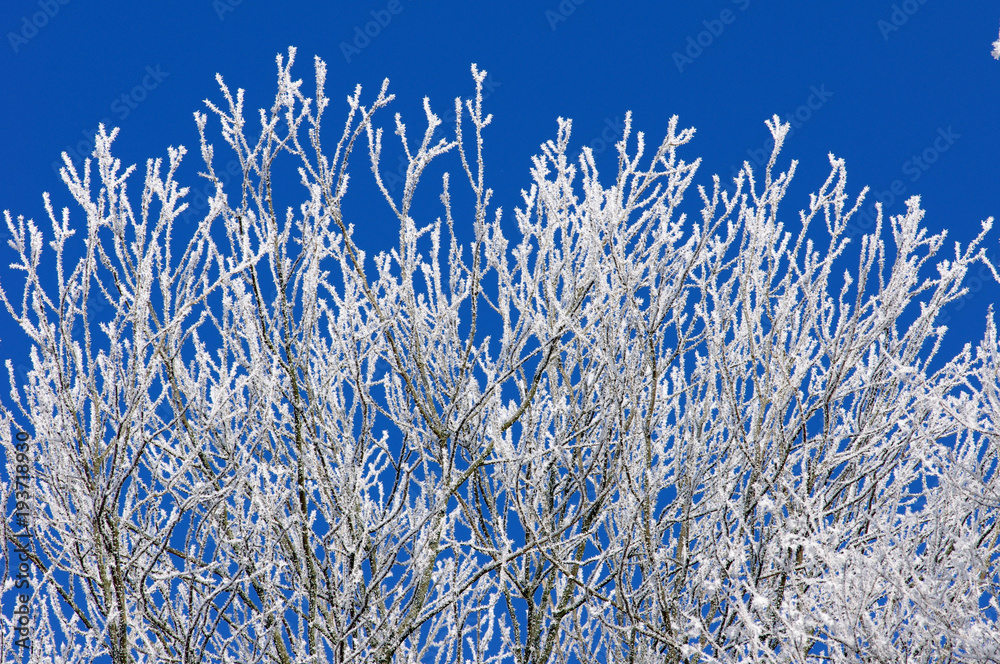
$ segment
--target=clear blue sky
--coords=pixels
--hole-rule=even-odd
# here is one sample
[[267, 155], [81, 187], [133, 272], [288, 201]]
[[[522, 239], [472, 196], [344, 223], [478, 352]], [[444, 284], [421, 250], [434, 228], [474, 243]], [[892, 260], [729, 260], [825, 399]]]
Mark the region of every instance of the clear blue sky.
[[[887, 191], [889, 212], [900, 213], [906, 196], [921, 193], [931, 231], [949, 230], [949, 238], [965, 242], [978, 231], [980, 219], [1000, 213], [1000, 64], [988, 55], [1000, 21], [998, 3], [929, 0], [768, 3], [757, 0], [716, 0], [687, 3], [614, 3], [592, 0], [477, 2], [425, 2], [409, 0], [339, 3], [187, 0], [159, 3], [5, 0], [0, 11], [0, 86], [3, 158], [0, 162], [0, 208], [44, 221], [41, 192], [52, 191], [56, 208], [71, 204], [72, 219], [84, 219], [56, 174], [60, 151], [86, 151], [89, 138], [101, 121], [121, 127], [115, 153], [126, 163], [140, 165], [131, 190], [138, 195], [145, 158], [165, 155], [168, 144], [195, 148], [186, 161], [189, 184], [200, 164], [192, 112], [205, 109], [203, 99], [222, 100], [213, 76], [220, 72], [231, 87], [248, 89], [248, 116], [274, 99], [276, 54], [298, 46], [298, 74], [310, 88], [314, 54], [329, 63], [327, 90], [336, 105], [360, 82], [369, 103], [382, 79], [388, 77], [398, 100], [382, 120], [391, 133], [391, 112], [402, 111], [414, 135], [422, 125], [421, 98], [427, 94], [440, 115], [472, 90], [470, 62], [490, 72], [494, 90], [485, 104], [496, 120], [486, 134], [490, 181], [509, 218], [520, 189], [529, 185], [529, 159], [555, 132], [558, 115], [574, 119], [574, 143], [600, 148], [607, 137], [614, 141], [625, 111], [634, 111], [634, 126], [658, 142], [671, 114], [698, 130], [685, 158], [705, 158], [697, 182], [708, 184], [712, 172], [728, 178], [741, 161], [764, 155], [769, 137], [763, 121], [775, 113], [794, 116], [798, 124], [782, 155], [801, 161], [796, 185], [785, 205], [788, 223], [828, 172], [827, 152], [846, 158], [851, 190]], [[955, 342], [980, 338], [986, 306], [1000, 291], [988, 282], [952, 320], [965, 321]], [[3, 357], [24, 358], [20, 335], [0, 323]], [[610, 175], [615, 161], [610, 143], [597, 161]], [[342, 108], [331, 107], [328, 131], [336, 131]], [[1000, 227], [988, 244], [991, 255], [1000, 255]], [[355, 177], [365, 179], [365, 163], [357, 159]], [[216, 123], [208, 131], [223, 150]], [[0, 276], [8, 275], [4, 253]]]
[[[276, 55], [297, 46], [297, 75], [310, 95], [314, 54], [328, 62], [327, 93], [332, 99], [327, 132], [339, 132], [345, 97], [360, 82], [368, 105], [387, 76], [398, 99], [381, 120], [392, 139], [392, 112], [402, 112], [413, 138], [422, 131], [421, 99], [426, 95], [441, 116], [473, 89], [469, 67], [473, 62], [490, 73], [487, 109], [495, 118], [486, 135], [488, 176], [509, 221], [520, 190], [529, 186], [530, 157], [555, 135], [558, 115], [574, 119], [574, 149], [589, 143], [598, 153], [598, 164], [610, 177], [615, 161], [612, 148], [626, 111], [633, 111], [633, 126], [658, 144], [672, 115], [698, 132], [682, 157], [704, 159], [695, 183], [708, 185], [714, 172], [727, 181], [744, 160], [766, 159], [769, 135], [763, 121], [775, 113], [793, 118], [796, 126], [783, 151], [782, 169], [794, 158], [801, 166], [783, 210], [793, 229], [800, 209], [829, 172], [828, 152], [846, 158], [851, 195], [866, 185], [883, 194], [889, 214], [901, 213], [907, 196], [921, 194], [928, 227], [964, 244], [978, 233], [981, 219], [1000, 213], [1000, 64], [988, 54], [1000, 24], [1000, 3], [932, 0], [775, 3], [761, 0], [712, 0], [683, 3], [574, 0], [479, 2], [392, 0], [342, 3], [295, 0], [179, 0], [155, 3], [66, 0], [4, 0], [0, 8], [0, 127], [0, 209], [35, 218], [51, 239], [41, 193], [51, 191], [56, 209], [67, 206], [80, 229], [85, 218], [58, 178], [59, 152], [83, 153], [100, 121], [121, 128], [114, 152], [127, 164], [139, 164], [130, 189], [138, 197], [147, 157], [165, 157], [167, 145], [189, 147], [185, 184], [196, 185], [200, 161], [193, 111], [206, 111], [203, 99], [222, 101], [214, 76], [221, 72], [232, 90], [246, 88], [248, 119], [274, 98]], [[987, 280], [952, 317], [946, 356], [981, 338], [987, 306], [1000, 296], [998, 285]], [[27, 346], [4, 312], [0, 314], [0, 360], [25, 361]], [[6, 268], [15, 257], [5, 242], [0, 248], [0, 280], [19, 298], [18, 277]], [[1000, 226], [987, 241], [988, 254], [1000, 259]], [[208, 135], [225, 154], [217, 122], [210, 118]], [[360, 152], [353, 171], [355, 178], [371, 180]], [[6, 371], [0, 377], [0, 400], [9, 405]], [[366, 230], [377, 245], [381, 221]], [[438, 183], [428, 181], [426, 190], [436, 195]]]

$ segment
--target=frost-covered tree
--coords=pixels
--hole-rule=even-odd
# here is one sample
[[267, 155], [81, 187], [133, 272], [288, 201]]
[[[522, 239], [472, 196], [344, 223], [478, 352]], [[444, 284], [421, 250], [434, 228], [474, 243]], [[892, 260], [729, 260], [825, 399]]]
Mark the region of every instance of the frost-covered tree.
[[[780, 208], [796, 166], [778, 174], [778, 155], [789, 126], [772, 119], [773, 155], [761, 174], [746, 165], [728, 193], [716, 176], [689, 217], [682, 212], [698, 166], [677, 156], [694, 134], [671, 118], [665, 139], [652, 152], [627, 118], [615, 179], [600, 179], [590, 150], [569, 163], [570, 121], [533, 161], [531, 185], [509, 223], [492, 201], [483, 159], [482, 73], [472, 66], [477, 96], [456, 103], [453, 135], [425, 102], [427, 128], [416, 142], [395, 116], [407, 163], [401, 195], [392, 194], [379, 167], [384, 137], [374, 118], [391, 101], [386, 82], [369, 107], [356, 89], [336, 142], [323, 142], [325, 64], [317, 59], [314, 98], [290, 75], [294, 50], [278, 61], [278, 95], [251, 136], [240, 91], [212, 109], [243, 174], [227, 187], [217, 172], [205, 114], [196, 114], [205, 175], [216, 187], [203, 218], [183, 227], [186, 191], [175, 179], [185, 149], [148, 162], [141, 196], [134, 197], [102, 127], [91, 162], [61, 171], [87, 225], [76, 241], [70, 214], [52, 210], [49, 248], [37, 224], [6, 215], [24, 294], [6, 280], [0, 298], [32, 344], [26, 379], [11, 373], [13, 409], [2, 414], [8, 474], [28, 477], [27, 486], [4, 485], [4, 505], [23, 500], [32, 538], [5, 519], [4, 540], [29, 568], [31, 661], [44, 662], [744, 662], [999, 662], [1000, 350], [991, 311], [983, 341], [941, 360], [942, 311], [965, 294], [962, 284], [992, 220], [970, 246], [942, 259], [946, 236], [927, 232], [917, 197], [865, 236], [854, 223], [867, 189], [850, 203], [844, 162], [831, 156], [831, 173], [792, 224]], [[360, 145], [399, 230], [396, 248], [373, 256], [344, 207], [350, 160]], [[449, 152], [471, 191], [456, 197], [445, 174], [437, 219], [414, 197], [427, 164]], [[300, 206], [278, 209], [290, 193], [272, 169], [293, 162], [305, 194]], [[19, 661], [18, 619], [4, 603], [3, 661]], [[16, 597], [14, 569], [4, 565], [4, 597]]]

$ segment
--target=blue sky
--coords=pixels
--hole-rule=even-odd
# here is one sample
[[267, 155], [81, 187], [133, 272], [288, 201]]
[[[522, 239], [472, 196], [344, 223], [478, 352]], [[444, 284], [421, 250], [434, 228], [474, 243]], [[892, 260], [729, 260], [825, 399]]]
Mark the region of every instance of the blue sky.
[[[0, 121], [3, 158], [0, 162], [0, 210], [35, 218], [49, 235], [41, 193], [51, 191], [55, 208], [70, 206], [72, 221], [85, 220], [56, 174], [65, 150], [79, 163], [99, 122], [122, 128], [113, 150], [125, 164], [139, 164], [130, 191], [138, 196], [145, 159], [166, 156], [167, 145], [189, 147], [184, 184], [199, 185], [198, 137], [191, 113], [206, 110], [203, 100], [222, 101], [214, 74], [221, 73], [232, 90], [246, 88], [248, 117], [274, 99], [276, 55], [297, 46], [297, 75], [310, 90], [314, 54], [328, 62], [327, 93], [333, 100], [327, 131], [338, 132], [344, 97], [362, 83], [364, 103], [370, 103], [385, 77], [397, 99], [381, 120], [391, 138], [392, 112], [401, 111], [413, 137], [422, 130], [421, 99], [426, 95], [441, 116], [473, 91], [470, 63], [488, 71], [486, 110], [495, 117], [485, 136], [488, 179], [509, 222], [540, 144], [555, 137], [558, 116], [574, 119], [572, 147], [591, 146], [608, 178], [616, 161], [611, 143], [618, 140], [626, 110], [633, 112], [633, 126], [658, 144], [672, 115], [698, 132], [681, 157], [704, 159], [695, 183], [708, 185], [714, 172], [728, 181], [745, 160], [763, 164], [770, 151], [764, 120], [776, 113], [794, 122], [780, 166], [796, 158], [800, 167], [784, 210], [793, 229], [800, 209], [829, 173], [828, 152], [846, 159], [851, 195], [868, 184], [890, 214], [902, 213], [907, 196], [921, 194], [928, 228], [965, 244], [979, 233], [981, 219], [1000, 214], [1000, 64], [988, 55], [1000, 24], [1000, 3], [932, 0], [769, 3], [758, 0], [611, 3], [598, 0], [471, 2], [404, 0], [340, 3], [243, 0], [180, 0], [169, 3], [87, 2], [80, 0], [6, 0], [0, 8]], [[987, 306], [998, 299], [1000, 287], [988, 279], [976, 282], [964, 306], [947, 311], [952, 332], [942, 358], [981, 338]], [[27, 346], [4, 312], [0, 317], [0, 360], [24, 361]], [[376, 247], [393, 220], [385, 215], [359, 224]], [[17, 277], [7, 267], [15, 254], [0, 246], [0, 280], [6, 285]], [[1000, 258], [999, 227], [987, 239], [987, 255]], [[356, 157], [353, 173], [358, 180], [367, 178], [367, 163]], [[210, 117], [208, 135], [223, 151], [217, 123]], [[435, 197], [437, 182], [424, 183]]]
[[[271, 104], [275, 87], [275, 55], [298, 47], [298, 75], [310, 86], [314, 54], [328, 62], [327, 91], [337, 102], [362, 83], [369, 102], [386, 76], [397, 99], [382, 121], [391, 128], [391, 112], [400, 111], [415, 133], [421, 126], [424, 94], [440, 115], [473, 89], [469, 68], [473, 62], [489, 72], [487, 109], [495, 118], [486, 135], [488, 174], [508, 219], [529, 179], [530, 158], [544, 141], [555, 137], [557, 116], [573, 118], [575, 147], [590, 144], [608, 175], [615, 165], [614, 148], [626, 110], [634, 113], [634, 127], [658, 142], [672, 114], [698, 131], [683, 157], [704, 159], [696, 182], [707, 184], [714, 172], [728, 180], [744, 160], [762, 160], [769, 150], [764, 120], [775, 113], [795, 119], [783, 156], [801, 163], [786, 209], [789, 222], [829, 171], [828, 152], [846, 159], [852, 193], [868, 184], [898, 214], [907, 196], [921, 194], [931, 231], [949, 230], [949, 239], [966, 242], [978, 232], [980, 219], [1000, 212], [999, 63], [988, 56], [1000, 22], [999, 3], [928, 0], [767, 3], [756, 0], [716, 0], [687, 3], [613, 3], [589, 0], [430, 3], [410, 0], [341, 3], [186, 0], [169, 3], [84, 2], [69, 0], [7, 0], [0, 13], [2, 155], [0, 162], [0, 208], [44, 221], [41, 192], [51, 191], [56, 209], [73, 202], [56, 174], [62, 150], [82, 159], [99, 122], [122, 128], [114, 151], [126, 163], [140, 165], [132, 189], [138, 192], [145, 158], [165, 155], [167, 145], [198, 146], [192, 112], [205, 109], [203, 99], [221, 100], [214, 74], [248, 91], [248, 110]], [[980, 338], [987, 304], [997, 299], [998, 285], [986, 281], [954, 317], [968, 340]], [[4, 357], [24, 357], [19, 335], [0, 333]], [[188, 184], [195, 184], [200, 160], [196, 150], [186, 159]], [[216, 124], [209, 123], [209, 136], [222, 143]], [[995, 236], [987, 244], [991, 256], [1000, 253]], [[366, 166], [358, 159], [354, 170], [360, 177]], [[336, 130], [333, 107], [328, 131]]]

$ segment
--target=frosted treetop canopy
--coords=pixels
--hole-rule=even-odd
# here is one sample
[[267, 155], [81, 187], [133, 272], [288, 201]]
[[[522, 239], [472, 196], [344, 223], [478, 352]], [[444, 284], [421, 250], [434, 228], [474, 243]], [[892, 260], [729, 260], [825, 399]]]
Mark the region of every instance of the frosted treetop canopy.
[[[425, 100], [425, 126], [413, 133], [396, 114], [393, 129], [406, 159], [401, 188], [389, 190], [382, 161], [388, 81], [366, 102], [358, 86], [342, 108], [325, 95], [325, 64], [317, 58], [312, 96], [291, 76], [295, 50], [278, 59], [278, 91], [258, 130], [220, 77], [221, 97], [196, 117], [210, 198], [198, 210], [177, 178], [184, 147], [149, 162], [137, 196], [102, 127], [92, 161], [78, 170], [68, 158], [61, 176], [79, 208], [57, 215], [45, 198], [52, 229], [5, 214], [20, 283], [4, 277], [0, 298], [33, 347], [23, 379], [8, 365], [15, 410], [3, 412], [2, 438], [12, 482], [0, 489], [25, 518], [2, 527], [24, 568], [3, 570], [4, 589], [14, 588], [25, 621], [4, 619], [3, 661], [14, 661], [29, 637], [33, 661], [192, 662], [716, 662], [997, 661], [1000, 356], [992, 311], [983, 337], [949, 359], [938, 356], [946, 308], [964, 295], [963, 279], [978, 265], [997, 276], [981, 246], [993, 219], [967, 247], [945, 247], [945, 234], [928, 232], [917, 195], [903, 213], [858, 225], [866, 189], [849, 194], [844, 160], [830, 156], [830, 174], [806, 201], [783, 203], [797, 165], [779, 156], [789, 125], [769, 119], [774, 150], [763, 170], [746, 164], [728, 192], [718, 176], [696, 184], [698, 161], [683, 160], [694, 133], [671, 118], [662, 142], [648, 144], [626, 115], [616, 174], [599, 174], [590, 148], [576, 153], [568, 119], [534, 157], [521, 204], [509, 213], [494, 206], [482, 154], [491, 118], [483, 109], [484, 72], [472, 66], [475, 96], [454, 102], [454, 122], [444, 123]], [[345, 204], [350, 160], [358, 178], [370, 173], [399, 234], [390, 252], [374, 253]], [[432, 162], [458, 174], [458, 180], [421, 181]], [[303, 186], [289, 190], [274, 171], [294, 167]], [[217, 166], [224, 153], [241, 165], [234, 177]], [[333, 112], [345, 112], [343, 128], [324, 129]], [[282, 210], [276, 202], [298, 194], [300, 204]]]

